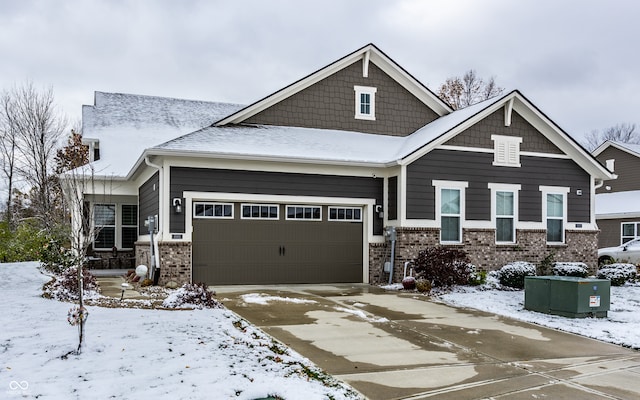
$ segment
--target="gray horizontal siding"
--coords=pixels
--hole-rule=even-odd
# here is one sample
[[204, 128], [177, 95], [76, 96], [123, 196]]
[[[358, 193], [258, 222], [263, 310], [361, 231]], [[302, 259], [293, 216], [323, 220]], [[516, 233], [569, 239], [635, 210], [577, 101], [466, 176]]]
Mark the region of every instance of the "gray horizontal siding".
[[159, 215], [159, 175], [157, 171], [154, 175], [141, 186], [138, 191], [139, 207], [139, 234], [144, 234], [148, 233], [148, 228], [143, 225], [148, 216]]
[[[571, 192], [568, 196], [568, 222], [582, 222], [590, 220], [590, 176], [571, 160], [521, 156], [521, 168], [498, 167], [492, 166], [493, 154], [442, 150], [435, 150], [407, 166], [407, 219], [435, 219], [435, 189], [432, 185], [432, 180], [469, 181], [469, 186], [465, 192], [466, 200], [466, 220], [490, 220], [491, 198], [487, 183], [499, 183], [522, 184], [519, 194], [519, 220], [538, 222], [542, 221], [542, 199], [539, 185], [554, 186], [566, 186], [571, 188]], [[582, 189], [583, 196], [576, 196], [576, 189]]]
[[[615, 180], [606, 181], [606, 185], [599, 189], [597, 193], [619, 192], [623, 191], [640, 190], [640, 175], [638, 171], [640, 168], [640, 158], [611, 146], [597, 156], [597, 160], [601, 162], [601, 164], [606, 165], [606, 160], [610, 159], [614, 159], [615, 172], [619, 177]], [[611, 190], [606, 190], [606, 186], [610, 186]]]
[[[184, 191], [219, 192], [274, 195], [339, 197], [370, 199], [375, 199], [377, 204], [382, 204], [383, 198], [383, 178], [339, 176], [251, 171], [173, 167], [170, 170], [171, 177], [170, 198], [181, 197]], [[184, 232], [184, 214], [172, 214], [170, 224], [171, 232]], [[373, 230], [374, 234], [382, 234], [382, 220], [375, 218]]]

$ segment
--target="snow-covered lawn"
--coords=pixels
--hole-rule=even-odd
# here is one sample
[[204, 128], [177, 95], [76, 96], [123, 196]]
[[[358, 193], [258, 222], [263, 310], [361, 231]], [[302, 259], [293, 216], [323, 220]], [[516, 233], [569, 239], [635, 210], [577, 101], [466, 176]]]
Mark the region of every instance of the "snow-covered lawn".
[[255, 399], [270, 396], [280, 399], [354, 399], [361, 398], [347, 386], [324, 374], [309, 361], [269, 337], [226, 309], [212, 309], [177, 311], [124, 308], [88, 307], [85, 348], [80, 355], [62, 356], [77, 347], [78, 331], [67, 322], [67, 313], [73, 304], [41, 298], [42, 285], [50, 279], [39, 272], [37, 263], [0, 264], [0, 398], [79, 399], [139, 399], [143, 398], [200, 399]]
[[459, 287], [449, 293], [438, 295], [437, 298], [447, 304], [462, 307], [472, 308], [560, 330], [569, 332], [636, 349], [640, 349], [640, 286], [627, 284], [627, 286], [611, 287], [611, 303], [607, 318], [594, 318], [574, 319], [534, 312], [524, 309], [524, 291], [481, 290], [473, 287]]

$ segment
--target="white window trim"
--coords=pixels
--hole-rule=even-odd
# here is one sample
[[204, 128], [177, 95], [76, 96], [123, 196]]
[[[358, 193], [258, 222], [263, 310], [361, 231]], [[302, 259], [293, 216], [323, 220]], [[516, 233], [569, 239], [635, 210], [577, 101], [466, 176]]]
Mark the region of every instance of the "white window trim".
[[563, 215], [562, 219], [563, 227], [561, 234], [562, 234], [562, 240], [559, 242], [547, 242], [547, 244], [555, 245], [556, 244], [565, 244], [566, 240], [565, 234], [568, 224], [567, 222], [568, 198], [567, 194], [571, 191], [569, 187], [543, 186], [539, 186], [539, 190], [542, 194], [541, 198], [542, 202], [542, 218], [545, 231], [547, 226], [547, 194], [559, 194], [563, 196]]
[[[193, 203], [192, 210], [192, 214], [193, 218], [198, 219], [234, 219], [234, 212], [235, 212], [233, 203], [212, 202], [202, 201], [197, 201]], [[196, 215], [196, 205], [212, 205], [215, 209], [215, 206], [231, 206], [231, 216], [201, 216]]]
[[[115, 208], [115, 225], [101, 225], [101, 226], [114, 228], [114, 246], [119, 250], [132, 250], [135, 248], [122, 248], [122, 228], [127, 227], [134, 227], [138, 229], [138, 236], [140, 235], [139, 228], [139, 207], [138, 204], [127, 202], [120, 203], [116, 202], [93, 202], [91, 205], [91, 228], [92, 232], [97, 233], [99, 228], [95, 223], [95, 208], [99, 205], [113, 205]], [[122, 213], [123, 215], [122, 206], [124, 205], [136, 206], [137, 208], [136, 212], [138, 213], [136, 220], [138, 224], [134, 225], [122, 225]], [[95, 247], [95, 237], [91, 244], [92, 249], [98, 251], [111, 251], [112, 248]]]
[[[520, 145], [522, 142], [522, 137], [495, 135], [491, 135], [491, 140], [494, 141], [494, 157], [493, 166], [516, 167], [521, 167], [520, 158]], [[500, 153], [499, 148], [503, 146], [504, 148], [504, 158], [500, 157]]]
[[[465, 221], [465, 216], [466, 204], [465, 199], [466, 197], [465, 192], [469, 182], [459, 181], [432, 180], [432, 184], [435, 188], [435, 206], [436, 210], [435, 217], [437, 225], [439, 226], [441, 231], [440, 238], [440, 243], [445, 244], [459, 244], [463, 242], [462, 228]], [[460, 241], [442, 241], [441, 238], [442, 231], [441, 222], [442, 213], [441, 212], [441, 189], [456, 189], [460, 191], [460, 212], [459, 235]]]
[[[246, 220], [269, 220], [274, 221], [280, 219], [280, 204], [268, 204], [246, 203], [242, 203], [240, 207], [240, 213], [241, 219]], [[247, 217], [244, 216], [243, 209], [246, 205], [251, 207], [253, 206], [266, 207], [276, 207], [276, 217], [251, 217], [253, 216]]]
[[[338, 206], [329, 206], [328, 209], [328, 221], [331, 222], [362, 222], [363, 220], [363, 214], [362, 207], [358, 207]], [[331, 212], [332, 208], [337, 210], [341, 209], [348, 210], [346, 209], [355, 210], [353, 211], [358, 210], [360, 211], [360, 218], [358, 219], [353, 218], [351, 219], [332, 219], [331, 216]]]
[[[516, 244], [516, 234], [519, 217], [519, 192], [521, 189], [521, 184], [515, 184], [493, 183], [488, 183], [488, 187], [491, 191], [491, 219], [492, 225], [496, 230], [496, 236], [495, 238], [496, 244]], [[497, 212], [496, 193], [499, 192], [513, 192], [514, 209], [513, 220], [514, 218], [513, 229], [513, 241], [507, 242], [497, 240]]]
[[[355, 96], [355, 119], [370, 120], [375, 120], [375, 95], [378, 89], [374, 87], [358, 86], [354, 86]], [[370, 98], [370, 113], [368, 114], [361, 113], [361, 94], [369, 94]]]
[[[294, 221], [322, 221], [322, 206], [314, 205], [305, 205], [299, 204], [297, 205], [286, 205], [285, 210], [285, 220]], [[289, 208], [306, 208], [319, 209], [320, 213], [320, 214], [319, 218], [290, 218], [288, 212]]]
[[[638, 233], [638, 225], [640, 225], [640, 221], [624, 221], [626, 222], [621, 222], [620, 227], [620, 245], [626, 244], [625, 243], [624, 238], [626, 237], [630, 238], [627, 242], [635, 239], [640, 238], [640, 235], [636, 234]], [[626, 224], [633, 224], [634, 226], [634, 236], [624, 235], [624, 231], [623, 226]]]

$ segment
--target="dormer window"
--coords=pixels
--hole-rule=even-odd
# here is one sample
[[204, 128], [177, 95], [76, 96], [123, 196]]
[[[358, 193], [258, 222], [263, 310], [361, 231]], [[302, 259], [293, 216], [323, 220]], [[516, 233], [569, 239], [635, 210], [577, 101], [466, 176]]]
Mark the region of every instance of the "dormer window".
[[493, 166], [520, 167], [520, 145], [522, 142], [522, 137], [507, 136], [495, 135], [491, 135], [491, 140], [494, 141], [494, 159]]
[[375, 120], [375, 94], [377, 89], [373, 87], [354, 86], [355, 96], [355, 119]]

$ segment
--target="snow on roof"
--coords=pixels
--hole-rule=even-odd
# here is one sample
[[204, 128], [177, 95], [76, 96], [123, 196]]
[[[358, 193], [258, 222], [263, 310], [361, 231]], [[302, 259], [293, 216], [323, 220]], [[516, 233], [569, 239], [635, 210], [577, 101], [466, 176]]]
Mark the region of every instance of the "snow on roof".
[[138, 95], [114, 93], [95, 92], [95, 105], [83, 105], [83, 137], [84, 141], [99, 140], [101, 159], [93, 164], [95, 172], [99, 175], [126, 176], [144, 150], [211, 124], [221, 118], [242, 108], [242, 105]]
[[597, 194], [595, 201], [595, 212], [597, 218], [617, 218], [627, 216], [631, 217], [640, 216], [640, 190], [636, 190], [634, 191], [629, 191]]

